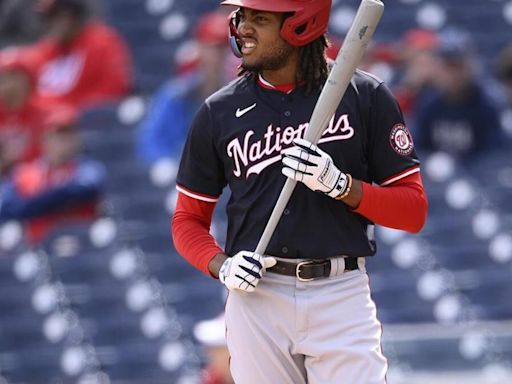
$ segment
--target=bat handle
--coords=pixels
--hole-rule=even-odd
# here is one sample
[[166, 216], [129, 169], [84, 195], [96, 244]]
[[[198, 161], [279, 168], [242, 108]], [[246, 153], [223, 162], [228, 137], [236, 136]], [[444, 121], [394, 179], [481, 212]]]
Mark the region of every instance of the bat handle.
[[274, 208], [265, 228], [254, 253], [264, 254], [282, 214], [295, 188], [297, 181], [287, 178], [286, 182], [281, 192]]

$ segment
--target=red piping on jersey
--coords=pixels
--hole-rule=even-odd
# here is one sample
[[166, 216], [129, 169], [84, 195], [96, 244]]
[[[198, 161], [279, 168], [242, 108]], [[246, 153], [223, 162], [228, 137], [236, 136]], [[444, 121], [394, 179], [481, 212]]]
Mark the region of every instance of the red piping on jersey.
[[176, 188], [179, 192], [180, 192], [190, 197], [207, 202], [217, 202], [219, 198], [219, 196], [215, 196], [194, 192], [178, 184], [177, 183]]
[[392, 228], [403, 230], [413, 233], [419, 232], [425, 223], [428, 209], [428, 201], [424, 190], [420, 173], [416, 171], [408, 174], [409, 171], [413, 171], [416, 168], [412, 168], [400, 174], [407, 175], [396, 180], [399, 175], [389, 178], [397, 181], [385, 187], [374, 186], [363, 182], [362, 185], [363, 192], [361, 201], [358, 208], [354, 211], [364, 216], [377, 224]]
[[386, 179], [381, 183], [378, 185], [383, 186], [387, 186], [394, 183], [399, 180], [414, 173], [419, 173], [420, 171], [419, 165], [405, 170], [402, 172], [396, 175], [390, 177]]
[[206, 274], [212, 276], [209, 272], [208, 265], [212, 258], [223, 251], [210, 233], [210, 229], [213, 213], [216, 203], [197, 199], [186, 195], [180, 191], [178, 196], [177, 205], [172, 220], [172, 235], [174, 244], [177, 251], [190, 263], [195, 267]]
[[[367, 183], [363, 183], [363, 195], [359, 207], [354, 211], [381, 225], [415, 233], [421, 229], [425, 223], [428, 205], [419, 171], [408, 174], [414, 167], [388, 179], [395, 180], [391, 185], [385, 187], [373, 186]], [[178, 196], [176, 209], [172, 219], [172, 236], [177, 251], [194, 266], [209, 276], [208, 264], [214, 256], [223, 251], [209, 232], [213, 213], [216, 203], [197, 199], [180, 192]], [[397, 180], [400, 175], [407, 175]], [[194, 193], [197, 197], [202, 195]]]
[[275, 90], [279, 91], [283, 93], [288, 94], [292, 92], [296, 87], [296, 83], [277, 85], [273, 85], [267, 81], [259, 74], [257, 79], [257, 83], [262, 87], [266, 89]]

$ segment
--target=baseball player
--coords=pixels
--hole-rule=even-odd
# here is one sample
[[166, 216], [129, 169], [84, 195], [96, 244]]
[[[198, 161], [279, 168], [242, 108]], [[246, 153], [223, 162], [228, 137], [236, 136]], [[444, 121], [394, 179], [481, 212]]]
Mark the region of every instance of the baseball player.
[[[385, 84], [371, 75], [358, 70], [317, 146], [303, 139], [305, 130], [329, 70], [325, 55], [327, 41], [325, 36], [332, 0], [226, 0], [221, 3], [239, 7], [229, 19], [233, 52], [241, 58], [239, 78], [208, 98], [194, 118], [184, 150], [177, 179], [179, 195], [173, 221], [173, 237], [177, 250], [198, 269], [220, 280], [229, 290], [226, 306], [227, 341], [231, 356], [231, 371], [236, 384], [292, 384], [310, 383], [385, 384], [387, 363], [381, 349], [381, 328], [370, 292], [365, 266], [366, 258], [375, 255], [374, 223], [417, 233], [426, 219], [427, 202], [412, 139], [397, 103]], [[299, 181], [264, 255], [253, 253], [287, 177]], [[232, 191], [227, 207], [228, 225], [225, 249], [221, 249], [209, 233], [212, 211], [226, 185]]]

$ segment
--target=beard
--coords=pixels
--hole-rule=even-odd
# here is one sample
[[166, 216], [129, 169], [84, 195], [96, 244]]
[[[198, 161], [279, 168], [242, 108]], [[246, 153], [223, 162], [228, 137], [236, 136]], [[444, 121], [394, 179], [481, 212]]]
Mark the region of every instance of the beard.
[[283, 41], [279, 41], [278, 43], [272, 46], [263, 54], [258, 58], [252, 62], [247, 62], [244, 57], [242, 60], [241, 67], [246, 70], [252, 72], [260, 72], [264, 70], [277, 70], [282, 68], [286, 65], [294, 50], [292, 46]]

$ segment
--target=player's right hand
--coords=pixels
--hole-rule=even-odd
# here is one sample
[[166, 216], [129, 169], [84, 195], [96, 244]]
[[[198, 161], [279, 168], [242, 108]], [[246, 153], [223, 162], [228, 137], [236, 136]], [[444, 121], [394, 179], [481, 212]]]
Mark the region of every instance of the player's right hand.
[[289, 178], [303, 183], [309, 188], [314, 191], [323, 193], [333, 198], [337, 198], [345, 193], [349, 187], [347, 175], [339, 170], [334, 163], [331, 156], [310, 142], [304, 139], [299, 138], [293, 140], [294, 146], [287, 149], [282, 152], [283, 157], [282, 160], [283, 166], [282, 173]]
[[230, 290], [239, 290], [247, 292], [253, 292], [260, 280], [266, 268], [269, 268], [273, 266], [278, 262], [274, 257], [264, 257], [261, 255], [248, 251], [240, 251], [235, 256], [227, 258], [224, 263], [223, 263], [219, 272], [219, 280]]

